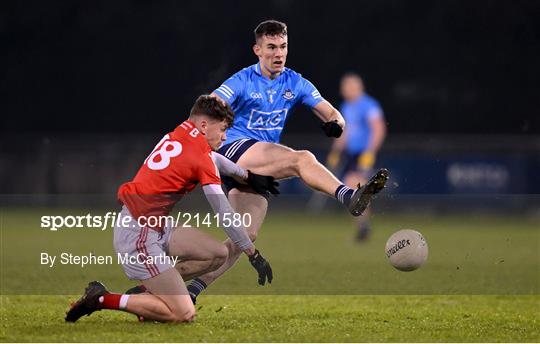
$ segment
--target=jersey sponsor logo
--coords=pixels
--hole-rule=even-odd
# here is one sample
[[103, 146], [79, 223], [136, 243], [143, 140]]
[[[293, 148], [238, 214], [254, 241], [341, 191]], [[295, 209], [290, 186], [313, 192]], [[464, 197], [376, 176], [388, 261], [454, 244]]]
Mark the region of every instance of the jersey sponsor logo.
[[247, 126], [248, 129], [255, 130], [281, 130], [283, 129], [286, 116], [288, 109], [277, 110], [270, 112], [265, 112], [252, 109]]
[[293, 90], [288, 89], [284, 91], [283, 98], [287, 100], [293, 99], [295, 96], [295, 94], [291, 91]]

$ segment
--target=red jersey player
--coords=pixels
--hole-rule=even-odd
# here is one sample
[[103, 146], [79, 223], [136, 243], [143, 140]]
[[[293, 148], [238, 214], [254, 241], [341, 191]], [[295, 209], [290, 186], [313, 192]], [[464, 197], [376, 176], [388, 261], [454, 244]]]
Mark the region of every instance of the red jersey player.
[[[124, 204], [114, 230], [114, 244], [118, 258], [123, 257], [122, 265], [128, 277], [141, 282], [147, 292], [135, 295], [109, 293], [99, 281], [91, 282], [80, 299], [72, 305], [66, 316], [65, 321], [74, 322], [84, 315], [89, 315], [97, 310], [108, 309], [127, 311], [145, 319], [166, 322], [180, 322], [193, 321], [195, 314], [195, 308], [183, 281], [217, 269], [224, 263], [228, 255], [229, 248], [205, 233], [191, 228], [174, 228], [167, 216], [178, 201], [200, 183], [209, 202], [220, 218], [231, 217], [235, 213], [221, 188], [220, 172], [248, 185], [258, 192], [266, 195], [270, 193], [277, 194], [276, 183], [272, 177], [257, 175], [243, 169], [215, 152], [226, 138], [225, 131], [232, 123], [233, 113], [229, 106], [212, 97], [204, 95], [198, 98], [190, 112], [190, 117], [172, 132], [164, 136], [144, 162], [133, 181], [124, 184], [119, 188], [118, 198]], [[264, 285], [267, 278], [270, 284], [273, 277], [270, 265], [255, 248], [246, 231], [237, 221], [222, 221], [224, 230], [235, 245], [247, 255], [252, 265], [258, 272], [259, 284]], [[180, 262], [175, 265], [171, 257], [176, 257]]]

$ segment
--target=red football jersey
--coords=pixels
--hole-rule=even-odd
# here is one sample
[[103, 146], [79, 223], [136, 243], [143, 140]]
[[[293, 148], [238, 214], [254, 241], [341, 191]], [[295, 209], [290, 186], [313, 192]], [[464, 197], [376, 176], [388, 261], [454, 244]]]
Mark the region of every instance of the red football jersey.
[[164, 136], [144, 162], [133, 180], [120, 186], [118, 193], [118, 198], [129, 210], [136, 219], [142, 216], [159, 216], [168, 215], [176, 203], [186, 194], [193, 190], [199, 182], [201, 185], [214, 184], [221, 184], [219, 172], [211, 156], [211, 148], [204, 137], [191, 121], [187, 120], [180, 125], [172, 132]]

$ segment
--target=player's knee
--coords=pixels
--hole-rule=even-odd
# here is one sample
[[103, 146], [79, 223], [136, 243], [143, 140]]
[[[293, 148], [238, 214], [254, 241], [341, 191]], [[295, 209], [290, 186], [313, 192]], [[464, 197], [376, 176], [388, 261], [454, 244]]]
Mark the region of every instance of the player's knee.
[[159, 317], [166, 320], [167, 321], [173, 321], [174, 314], [173, 313], [166, 304], [159, 302], [161, 303], [155, 303], [147, 305], [146, 306], [147, 309], [152, 313], [159, 315]]
[[309, 151], [305, 150], [295, 151], [295, 164], [294, 164], [296, 172], [299, 174], [300, 169], [304, 166], [309, 165], [315, 162], [316, 162], [316, 158], [314, 154]]
[[194, 308], [185, 312], [180, 315], [179, 322], [192, 322], [195, 320], [196, 312]]
[[210, 268], [212, 271], [217, 269], [225, 263], [229, 254], [228, 249], [224, 244], [217, 246], [215, 250], [213, 260], [212, 260]]
[[175, 322], [179, 323], [190, 322], [194, 321], [196, 315], [196, 311], [193, 305], [190, 306], [192, 307], [186, 307], [171, 314], [171, 322]]

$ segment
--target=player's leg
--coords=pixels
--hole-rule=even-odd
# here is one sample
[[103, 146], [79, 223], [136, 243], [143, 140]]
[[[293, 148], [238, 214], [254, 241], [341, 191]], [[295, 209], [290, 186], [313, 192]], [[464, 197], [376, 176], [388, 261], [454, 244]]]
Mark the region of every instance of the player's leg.
[[[195, 314], [195, 309], [181, 275], [176, 269], [172, 268], [160, 274], [147, 280], [141, 281], [147, 291], [152, 294], [133, 295], [134, 299], [132, 303], [128, 300], [126, 310], [143, 317], [144, 319], [169, 322], [189, 322], [194, 320]], [[147, 296], [157, 297], [163, 303], [151, 302], [145, 298]]]
[[280, 144], [265, 142], [257, 142], [246, 151], [239, 159], [237, 163], [243, 168], [251, 170], [256, 173], [273, 176], [277, 179], [283, 179], [293, 177], [300, 177], [307, 185], [316, 190], [327, 194], [333, 196], [336, 189], [342, 184], [325, 166], [318, 162], [314, 155], [310, 152], [306, 150], [295, 150]]
[[[215, 270], [224, 264], [229, 254], [227, 246], [220, 242], [201, 230], [183, 227], [179, 227], [174, 229], [169, 229], [171, 232], [169, 237], [163, 239], [163, 246], [166, 247], [166, 251], [169, 256], [174, 256], [179, 258], [180, 262], [175, 265], [176, 269], [186, 281], [201, 275]], [[145, 285], [138, 285], [127, 290], [125, 294], [140, 294], [147, 291]]]
[[[82, 299], [83, 303], [103, 309], [119, 309], [134, 313], [147, 319], [161, 321], [173, 321], [178, 322], [191, 320], [194, 314], [194, 308], [184, 283], [179, 272], [175, 269], [170, 260], [165, 260], [166, 255], [167, 243], [172, 234], [171, 226], [159, 231], [146, 227], [140, 227], [127, 208], [123, 207], [114, 230], [114, 244], [115, 250], [119, 257], [127, 258], [122, 264], [126, 274], [130, 279], [142, 281], [144, 289], [149, 292], [142, 295], [124, 295], [107, 293], [104, 287], [95, 284], [90, 286]], [[103, 299], [98, 298], [99, 304], [95, 304], [95, 294], [102, 294]], [[126, 224], [124, 220], [129, 220]]]
[[188, 322], [193, 321], [195, 314], [195, 309], [188, 294], [184, 283], [179, 273], [173, 267], [169, 269], [141, 282], [142, 282], [148, 292], [140, 295], [131, 295], [110, 293], [102, 284], [96, 281], [90, 283], [86, 289], [84, 295], [76, 302], [71, 307], [67, 313], [65, 320], [69, 322], [74, 322], [84, 315], [89, 315], [96, 311], [105, 309], [125, 311], [134, 314], [147, 320], [153, 320], [161, 322]]
[[203, 231], [189, 228], [179, 227], [172, 232], [168, 243], [168, 254], [171, 256], [178, 256], [181, 261], [174, 266], [180, 273], [184, 279], [189, 280], [203, 274], [217, 269], [224, 264], [228, 256], [228, 250], [226, 246]]
[[[231, 190], [228, 195], [231, 205], [238, 214], [250, 214], [250, 225], [246, 229], [251, 240], [255, 241], [264, 220], [268, 206], [268, 202], [266, 198], [245, 188], [239, 187]], [[223, 244], [228, 248], [228, 256], [224, 264], [216, 270], [203, 275], [198, 278], [189, 285], [188, 289], [193, 299], [212, 282], [222, 275], [235, 264], [243, 252], [228, 238]]]
[[264, 142], [256, 142], [237, 160], [238, 165], [259, 174], [270, 175], [278, 179], [293, 177], [299, 177], [310, 187], [334, 197], [346, 206], [355, 217], [361, 215], [374, 195], [382, 190], [388, 178], [388, 171], [384, 169], [379, 170], [367, 183], [356, 190], [347, 186], [339, 181], [325, 166], [318, 162], [311, 152], [304, 150], [297, 151], [279, 144]]

